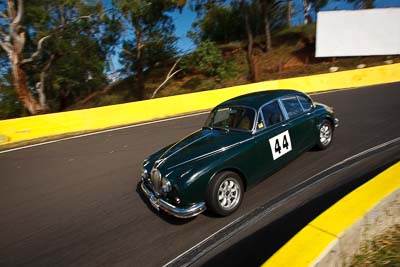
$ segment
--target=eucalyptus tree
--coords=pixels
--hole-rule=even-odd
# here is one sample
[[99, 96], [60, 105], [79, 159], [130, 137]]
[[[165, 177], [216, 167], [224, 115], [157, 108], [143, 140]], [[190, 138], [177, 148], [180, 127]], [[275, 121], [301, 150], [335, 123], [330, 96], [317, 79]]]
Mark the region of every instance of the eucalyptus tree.
[[45, 100], [44, 91], [38, 90], [39, 100], [35, 98], [28, 86], [27, 77], [23, 65], [32, 62], [41, 52], [44, 41], [49, 38], [49, 35], [40, 36], [37, 42], [36, 50], [27, 57], [24, 55], [24, 50], [27, 39], [27, 35], [22, 23], [24, 14], [24, 4], [23, 0], [19, 0], [16, 2], [12, 0], [0, 2], [2, 9], [7, 11], [0, 13], [0, 27], [0, 35], [1, 33], [0, 45], [7, 54], [11, 66], [13, 83], [19, 99], [27, 110], [32, 114], [45, 113], [48, 109]]
[[49, 21], [51, 24], [51, 37], [46, 43], [46, 47], [42, 54], [42, 59], [47, 60], [53, 58], [51, 70], [47, 74], [47, 81], [46, 92], [50, 98], [49, 103], [52, 110], [64, 110], [75, 103], [78, 99], [81, 99], [107, 85], [106, 69], [110, 55], [115, 48], [119, 31], [119, 24], [117, 15], [112, 11], [104, 9], [100, 2], [85, 5], [81, 4], [79, 0], [59, 0], [59, 2], [53, 1], [48, 5], [42, 6], [48, 10], [51, 17]]
[[187, 2], [183, 0], [114, 0], [114, 4], [119, 9], [122, 16], [123, 26], [127, 35], [133, 33], [133, 38], [125, 37], [123, 41], [123, 47], [121, 55], [122, 62], [125, 66], [126, 71], [133, 72], [136, 78], [136, 83], [131, 87], [135, 89], [134, 94], [140, 99], [144, 99], [145, 95], [145, 71], [151, 68], [161, 62], [173, 58], [176, 54], [174, 30], [174, 25], [171, 18], [167, 13], [176, 9], [181, 9]]
[[254, 61], [253, 54], [254, 36], [251, 25], [250, 16], [250, 5], [251, 3], [245, 0], [238, 0], [238, 1], [243, 12], [244, 18], [244, 23], [247, 36], [247, 49], [246, 58], [248, 66], [248, 80], [255, 82], [257, 77], [256, 76], [255, 62]]
[[[62, 98], [67, 88], [75, 87], [81, 89], [83, 83], [87, 83], [96, 73], [102, 75], [104, 61], [101, 57], [101, 40], [102, 31], [99, 26], [102, 4], [95, 1], [89, 5], [82, 4], [80, 0], [40, 0], [30, 1], [16, 0], [2, 0], [0, 4], [0, 20], [0, 45], [5, 52], [10, 67], [11, 81], [20, 102], [30, 114], [38, 114], [50, 111], [48, 94], [52, 95], [54, 104], [54, 98]], [[97, 53], [97, 57], [92, 56]]]
[[[268, 52], [272, 47], [271, 26], [272, 23], [275, 15], [281, 11], [282, 10], [279, 10], [286, 1], [274, 0], [258, 0], [258, 3], [260, 7], [260, 12], [262, 16], [264, 31], [265, 41], [265, 52]], [[287, 1], [289, 6], [286, 15], [289, 16], [288, 21], [289, 27], [290, 25], [290, 12], [291, 14], [290, 5], [290, 1]]]
[[192, 25], [195, 32], [190, 32], [194, 37], [195, 44], [207, 40], [212, 41], [218, 44], [228, 43], [234, 41], [243, 40], [246, 36], [243, 21], [244, 19], [242, 10], [237, 2], [233, 2], [228, 5], [212, 3], [212, 5], [208, 5], [206, 10], [200, 11], [197, 6], [197, 10], [200, 18]]

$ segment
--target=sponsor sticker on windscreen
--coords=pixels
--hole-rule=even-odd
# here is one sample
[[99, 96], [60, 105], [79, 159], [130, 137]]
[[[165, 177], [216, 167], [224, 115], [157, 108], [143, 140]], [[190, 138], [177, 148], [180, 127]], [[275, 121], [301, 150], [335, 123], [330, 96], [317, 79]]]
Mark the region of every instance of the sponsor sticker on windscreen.
[[269, 141], [273, 157], [274, 161], [275, 160], [292, 150], [291, 140], [290, 137], [289, 132], [288, 130], [284, 132], [269, 139]]

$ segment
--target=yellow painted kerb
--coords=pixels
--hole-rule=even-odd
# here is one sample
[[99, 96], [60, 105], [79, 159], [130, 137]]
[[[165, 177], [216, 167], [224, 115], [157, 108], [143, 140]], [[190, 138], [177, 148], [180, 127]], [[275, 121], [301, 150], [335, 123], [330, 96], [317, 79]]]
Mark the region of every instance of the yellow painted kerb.
[[267, 261], [262, 265], [263, 267], [290, 266], [303, 267], [308, 266], [314, 262], [344, 231], [360, 219], [383, 199], [395, 191], [400, 188], [400, 163], [397, 163], [385, 171], [352, 192], [339, 201], [312, 221], [290, 240]]
[[263, 82], [250, 84], [228, 88], [155, 99], [117, 105], [82, 110], [58, 113], [14, 119], [0, 121], [0, 144], [7, 144], [39, 138], [77, 132], [90, 131], [153, 120], [206, 110], [210, 109], [223, 101], [243, 94], [265, 90], [284, 89], [296, 89], [308, 93], [328, 90], [371, 85], [400, 81], [400, 63], [391, 65], [356, 70], [346, 71], [329, 74], [325, 74]]

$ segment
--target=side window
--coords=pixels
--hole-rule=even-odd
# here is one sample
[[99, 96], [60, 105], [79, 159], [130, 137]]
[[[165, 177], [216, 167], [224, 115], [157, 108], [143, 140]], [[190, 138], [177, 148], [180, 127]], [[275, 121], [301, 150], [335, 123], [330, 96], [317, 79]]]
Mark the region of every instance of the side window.
[[266, 127], [273, 125], [280, 122], [284, 120], [284, 118], [278, 102], [276, 101], [274, 101], [269, 104], [263, 107], [262, 110], [263, 116], [265, 121]]
[[221, 108], [223, 109], [218, 109], [216, 113], [215, 114], [213, 122], [215, 127], [216, 126], [219, 127], [226, 126], [227, 122], [228, 121], [230, 116], [230, 112], [229, 108]]
[[298, 96], [298, 98], [300, 102], [302, 107], [303, 107], [304, 111], [308, 111], [312, 109], [313, 106], [311, 100], [309, 98], [302, 96]]
[[283, 99], [282, 100], [283, 104], [288, 114], [289, 118], [293, 118], [303, 113], [303, 110], [296, 96], [295, 96]]

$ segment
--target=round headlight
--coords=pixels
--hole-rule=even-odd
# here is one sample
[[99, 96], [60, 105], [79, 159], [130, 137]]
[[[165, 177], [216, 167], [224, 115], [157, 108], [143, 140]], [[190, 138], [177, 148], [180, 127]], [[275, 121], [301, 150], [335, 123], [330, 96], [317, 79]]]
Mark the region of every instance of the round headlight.
[[166, 178], [163, 177], [161, 180], [161, 187], [163, 192], [166, 193], [170, 192], [172, 188], [170, 181]]
[[151, 177], [154, 183], [159, 183], [159, 182], [161, 178], [161, 174], [158, 169], [154, 169], [154, 167], [151, 172]]

